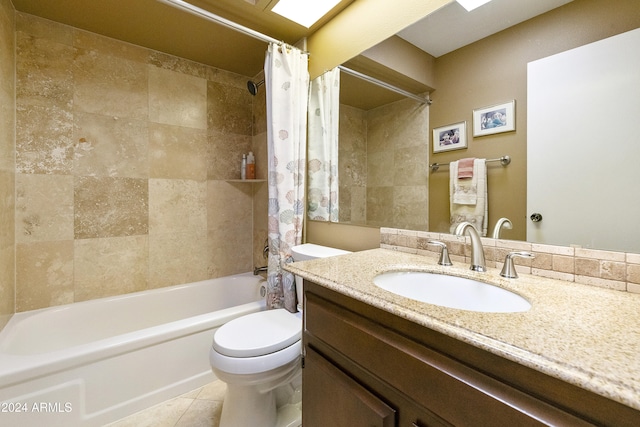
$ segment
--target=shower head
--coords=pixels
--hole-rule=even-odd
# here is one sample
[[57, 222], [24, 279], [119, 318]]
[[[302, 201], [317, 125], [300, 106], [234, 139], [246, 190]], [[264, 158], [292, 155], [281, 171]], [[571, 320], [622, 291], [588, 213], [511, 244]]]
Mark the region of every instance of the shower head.
[[254, 82], [250, 80], [247, 83], [247, 87], [251, 95], [255, 96], [258, 92], [258, 87], [262, 85], [265, 81], [263, 80], [257, 83]]

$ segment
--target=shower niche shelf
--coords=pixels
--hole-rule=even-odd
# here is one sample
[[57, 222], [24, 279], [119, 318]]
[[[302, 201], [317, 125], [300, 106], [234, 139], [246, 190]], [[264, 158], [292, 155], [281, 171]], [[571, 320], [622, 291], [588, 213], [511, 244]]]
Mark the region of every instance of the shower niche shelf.
[[256, 183], [265, 182], [268, 180], [264, 179], [228, 179], [230, 180], [225, 180], [226, 182], [241, 183]]

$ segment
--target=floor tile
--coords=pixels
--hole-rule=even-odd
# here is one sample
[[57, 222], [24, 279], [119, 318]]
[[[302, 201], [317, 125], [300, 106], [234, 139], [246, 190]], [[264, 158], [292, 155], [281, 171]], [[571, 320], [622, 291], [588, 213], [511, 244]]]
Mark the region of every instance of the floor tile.
[[218, 427], [226, 388], [226, 384], [221, 381], [215, 381], [210, 384], [144, 410], [112, 423], [108, 427]]

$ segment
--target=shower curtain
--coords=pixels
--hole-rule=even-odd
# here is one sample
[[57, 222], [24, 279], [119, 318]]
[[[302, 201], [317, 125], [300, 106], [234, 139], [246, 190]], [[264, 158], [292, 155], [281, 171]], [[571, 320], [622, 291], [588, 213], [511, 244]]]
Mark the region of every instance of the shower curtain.
[[338, 150], [340, 78], [340, 71], [337, 67], [313, 80], [310, 84], [308, 119], [309, 136], [308, 147], [308, 168], [309, 190], [307, 195], [308, 201], [308, 214], [310, 219], [327, 221], [338, 222], [339, 207], [338, 188]]
[[309, 80], [307, 55], [298, 49], [288, 46], [271, 43], [268, 48], [265, 63], [265, 81], [267, 101], [268, 177], [268, 224], [269, 254], [267, 284], [267, 307], [270, 309], [283, 307], [292, 312], [296, 312], [296, 297], [294, 276], [282, 269], [283, 264], [292, 261], [290, 248], [301, 243], [305, 201], [306, 151], [307, 131], [307, 107]]

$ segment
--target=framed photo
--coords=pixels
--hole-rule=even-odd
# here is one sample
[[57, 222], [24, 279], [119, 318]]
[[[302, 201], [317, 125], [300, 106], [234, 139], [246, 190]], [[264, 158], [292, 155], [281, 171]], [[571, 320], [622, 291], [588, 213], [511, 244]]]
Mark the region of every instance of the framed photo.
[[466, 122], [462, 122], [433, 129], [433, 152], [435, 153], [452, 150], [467, 148]]
[[511, 131], [515, 131], [515, 99], [508, 102], [478, 109], [473, 110], [473, 136], [475, 137]]

